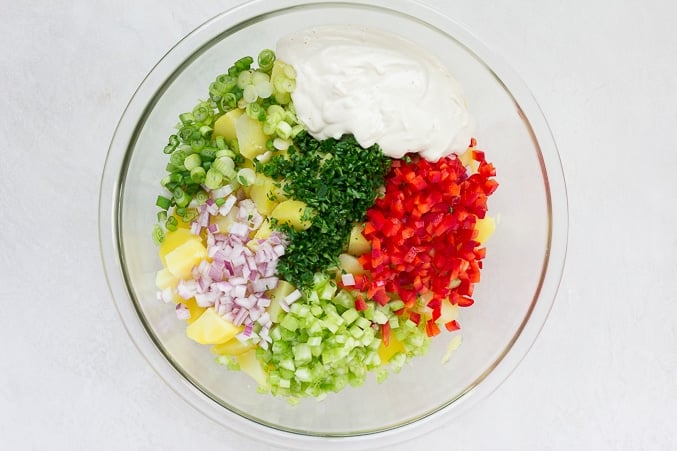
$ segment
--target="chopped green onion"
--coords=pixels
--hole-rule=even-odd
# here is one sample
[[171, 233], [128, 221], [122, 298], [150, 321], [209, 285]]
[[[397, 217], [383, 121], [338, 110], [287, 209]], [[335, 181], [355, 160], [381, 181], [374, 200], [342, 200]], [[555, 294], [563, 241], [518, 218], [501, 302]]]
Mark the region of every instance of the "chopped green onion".
[[156, 206], [157, 206], [164, 210], [168, 210], [170, 208], [171, 204], [171, 200], [166, 197], [159, 195], [157, 198], [156, 202]]
[[247, 103], [252, 103], [256, 101], [258, 97], [258, 94], [256, 89], [252, 84], [245, 86], [243, 90], [243, 100]]
[[206, 172], [204, 168], [205, 167], [199, 166], [192, 169], [191, 168], [190, 176], [191, 180], [195, 183], [200, 184], [204, 182], [205, 180]]
[[247, 70], [249, 69], [254, 60], [251, 56], [245, 56], [234, 63], [234, 67], [240, 71]]
[[157, 219], [158, 223], [162, 223], [162, 222], [166, 221], [167, 217], [167, 211], [163, 210], [157, 213]]
[[260, 121], [265, 121], [265, 112], [258, 103], [249, 103], [245, 110], [247, 115], [252, 119]]
[[209, 138], [211, 135], [213, 131], [213, 129], [211, 126], [207, 125], [204, 125], [200, 127], [199, 132], [204, 138]]
[[272, 68], [276, 57], [275, 53], [269, 49], [263, 49], [258, 55], [257, 59], [260, 70], [265, 72], [269, 72]]
[[207, 188], [214, 190], [220, 188], [222, 185], [223, 177], [222, 173], [214, 168], [210, 168], [207, 172], [205, 178], [204, 183]]
[[205, 102], [200, 104], [193, 109], [193, 115], [196, 122], [202, 123], [210, 119], [213, 114], [212, 109], [207, 105], [209, 104]]
[[284, 121], [280, 121], [275, 128], [275, 131], [279, 137], [285, 139], [289, 139], [291, 136], [292, 127], [286, 122]]
[[183, 113], [179, 115], [179, 118], [182, 124], [187, 125], [193, 123], [194, 119], [195, 119], [192, 113]]
[[227, 74], [223, 74], [217, 77], [216, 81], [222, 85], [223, 92], [230, 92], [233, 88], [237, 86], [237, 79], [234, 77]]
[[233, 159], [227, 156], [222, 156], [213, 161], [212, 165], [212, 169], [218, 170], [222, 174], [229, 179], [233, 178], [235, 174], [235, 169], [234, 171], [235, 165]]
[[154, 242], [158, 245], [162, 243], [164, 239], [165, 234], [160, 225], [156, 224], [153, 228], [152, 233], [152, 237]]
[[173, 216], [169, 216], [166, 221], [165, 226], [169, 231], [173, 231], [177, 230], [178, 226], [178, 220]]
[[237, 96], [233, 93], [227, 93], [220, 99], [219, 103], [219, 107], [223, 112], [229, 111], [235, 108], [238, 100]]
[[217, 136], [215, 139], [215, 141], [216, 145], [219, 150], [227, 149], [227, 145], [224, 137], [222, 136]]
[[241, 168], [237, 173], [237, 179], [239, 183], [245, 187], [249, 186], [255, 182], [256, 176], [254, 170], [247, 168]]
[[179, 168], [183, 166], [185, 158], [186, 158], [186, 153], [180, 150], [176, 150], [178, 151], [173, 152], [170, 157], [170, 163], [175, 166]]
[[199, 154], [192, 154], [188, 156], [187, 156], [184, 161], [183, 163], [185, 168], [190, 171], [195, 168], [201, 166], [201, 159]]
[[180, 207], [184, 207], [189, 204], [191, 200], [191, 196], [184, 191], [184, 190], [179, 187], [174, 190], [173, 195], [174, 193], [174, 198], [176, 205]]
[[202, 205], [203, 204], [209, 199], [209, 195], [206, 191], [202, 190], [200, 190], [195, 194], [194, 198], [198, 204], [198, 205]]

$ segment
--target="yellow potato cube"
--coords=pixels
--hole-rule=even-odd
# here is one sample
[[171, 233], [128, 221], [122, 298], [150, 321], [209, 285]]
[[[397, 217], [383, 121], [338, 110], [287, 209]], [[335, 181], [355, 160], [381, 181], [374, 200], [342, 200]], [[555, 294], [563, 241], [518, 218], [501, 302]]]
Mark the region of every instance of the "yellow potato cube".
[[256, 243], [256, 240], [261, 239], [266, 239], [271, 235], [274, 230], [271, 226], [269, 220], [265, 219], [261, 226], [259, 228], [254, 235], [252, 240], [250, 242]]
[[338, 256], [339, 260], [340, 268], [347, 273], [356, 274], [362, 274], [366, 272], [355, 256], [348, 254], [343, 253]]
[[307, 207], [307, 203], [297, 200], [286, 200], [277, 205], [270, 214], [270, 218], [276, 218], [279, 224], [288, 224], [298, 231], [308, 229], [311, 225], [311, 221], [303, 218]]
[[167, 270], [175, 277], [179, 279], [186, 279], [190, 277], [193, 267], [200, 263], [202, 260], [207, 258], [207, 251], [204, 245], [198, 240], [189, 240], [177, 247], [166, 255], [165, 260]]
[[193, 240], [200, 241], [200, 238], [194, 235], [188, 230], [184, 228], [179, 228], [175, 231], [168, 231], [165, 235], [165, 237], [160, 246], [158, 252], [163, 265], [166, 266], [165, 258], [167, 254], [188, 241]]
[[215, 345], [211, 347], [211, 352], [217, 355], [230, 356], [236, 356], [255, 348], [255, 345], [251, 344], [245, 344], [236, 338], [233, 338], [224, 343]]
[[268, 387], [267, 374], [263, 367], [256, 356], [256, 348], [239, 355], [235, 357], [241, 370], [255, 380], [260, 387]]
[[257, 156], [266, 152], [266, 142], [268, 138], [263, 132], [262, 123], [255, 119], [251, 119], [248, 115], [244, 114], [237, 118], [235, 122], [235, 130], [239, 147], [239, 152], [247, 159], [252, 160]]
[[258, 211], [265, 216], [269, 216], [274, 209], [282, 199], [278, 198], [277, 193], [279, 190], [274, 180], [261, 174], [257, 174], [255, 182], [250, 189], [249, 196], [255, 204]]
[[445, 324], [449, 322], [457, 319], [458, 313], [458, 306], [452, 304], [447, 297], [442, 302], [441, 309], [441, 313], [440, 317], [436, 321], [436, 323], [441, 324]]
[[235, 221], [236, 223], [238, 208], [232, 208], [230, 212], [224, 216], [220, 215], [211, 217], [210, 222], [212, 224], [217, 224], [220, 232], [227, 232], [230, 228]]
[[363, 255], [371, 250], [371, 246], [369, 241], [362, 235], [363, 228], [364, 228], [363, 224], [356, 224], [351, 230], [349, 241], [348, 252], [350, 255], [357, 256]]
[[381, 364], [386, 364], [393, 356], [399, 352], [405, 352], [405, 348], [403, 343], [399, 340], [398, 340], [394, 334], [391, 334], [389, 338], [389, 345], [385, 346], [382, 342], [378, 350], [378, 354], [381, 360]]
[[222, 317], [212, 308], [207, 308], [199, 317], [199, 318], [186, 327], [186, 333], [189, 338], [201, 344], [221, 344], [230, 340], [243, 330], [244, 326], [236, 326], [231, 322]]
[[269, 291], [268, 295], [271, 301], [271, 303], [267, 310], [272, 322], [276, 323], [279, 322], [279, 316], [282, 312], [279, 302], [284, 299], [287, 295], [291, 294], [296, 288], [291, 284], [283, 280], [280, 280], [277, 285], [274, 289]]
[[191, 299], [185, 300], [181, 299], [180, 301], [186, 306], [191, 316], [185, 321], [189, 324], [191, 324], [199, 319], [206, 309], [206, 308], [199, 306], [194, 298], [189, 298]]
[[491, 217], [485, 217], [485, 218], [477, 220], [476, 225], [477, 235], [476, 239], [480, 244], [484, 244], [491, 236], [494, 233], [496, 225], [495, 220]]
[[156, 286], [159, 290], [163, 290], [166, 288], [172, 288], [176, 287], [178, 283], [178, 279], [169, 271], [165, 267], [156, 273]]
[[468, 148], [467, 150], [458, 156], [459, 159], [464, 166], [469, 168], [470, 172], [476, 172], [479, 166], [479, 163], [473, 159], [473, 154], [474, 148]]
[[237, 108], [229, 111], [217, 119], [214, 123], [213, 132], [213, 136], [223, 136], [227, 142], [237, 139], [236, 132], [236, 128], [235, 124], [237, 120], [245, 111]]

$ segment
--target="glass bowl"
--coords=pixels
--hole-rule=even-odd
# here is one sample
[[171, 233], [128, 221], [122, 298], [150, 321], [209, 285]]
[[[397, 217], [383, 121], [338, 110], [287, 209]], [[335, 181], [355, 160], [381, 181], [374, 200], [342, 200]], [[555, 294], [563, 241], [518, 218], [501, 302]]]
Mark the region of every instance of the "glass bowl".
[[[498, 58], [459, 25], [428, 8], [413, 2], [377, 0], [344, 2], [283, 0], [278, 2], [254, 1], [226, 12], [205, 23], [179, 42], [152, 70], [139, 87], [122, 116], [109, 149], [101, 185], [100, 202], [100, 244], [107, 278], [117, 308], [132, 340], [161, 378], [191, 405], [220, 424], [260, 440], [299, 448], [340, 447], [349, 442], [352, 447], [386, 446], [443, 424], [495, 389], [510, 374], [534, 342], [552, 306], [564, 265], [567, 236], [567, 205], [565, 185], [555, 143], [539, 107], [519, 78]], [[478, 145], [497, 168], [500, 187], [490, 200], [490, 214], [497, 218], [498, 226], [488, 245], [482, 280], [475, 289], [475, 305], [461, 311], [463, 343], [444, 366], [440, 361], [451, 337], [436, 337], [427, 356], [413, 359], [402, 371], [378, 385], [372, 376], [363, 387], [346, 389], [321, 401], [306, 399], [294, 407], [284, 399], [256, 393], [255, 383], [243, 373], [228, 371], [216, 363], [208, 348], [190, 341], [185, 335], [185, 325], [172, 314], [173, 307], [156, 300], [154, 274], [159, 268], [158, 252], [150, 237], [156, 211], [154, 205], [167, 158], [162, 151], [180, 113], [205, 96], [210, 82], [238, 57], [274, 47], [277, 39], [286, 33], [322, 24], [353, 24], [373, 26], [399, 34], [434, 52], [464, 87], [468, 107], [476, 120]]]

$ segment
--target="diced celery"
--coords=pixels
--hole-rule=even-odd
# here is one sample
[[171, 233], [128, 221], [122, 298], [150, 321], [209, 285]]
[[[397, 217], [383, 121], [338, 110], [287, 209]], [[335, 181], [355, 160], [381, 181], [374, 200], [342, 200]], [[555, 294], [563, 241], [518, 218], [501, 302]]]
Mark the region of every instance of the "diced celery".
[[322, 342], [322, 337], [318, 336], [313, 336], [308, 339], [307, 344], [312, 347], [313, 346], [319, 346]]
[[306, 367], [300, 367], [295, 371], [295, 375], [298, 380], [304, 382], [310, 382], [312, 379], [311, 374], [308, 368]]
[[357, 311], [353, 308], [350, 308], [344, 312], [341, 316], [345, 321], [348, 326], [358, 319], [359, 315]]
[[355, 325], [363, 329], [369, 328], [371, 325], [371, 321], [367, 319], [364, 317], [360, 317], [356, 319]]
[[377, 309], [374, 313], [373, 317], [373, 321], [378, 324], [384, 324], [388, 322], [388, 318], [382, 311], [378, 310]]
[[310, 362], [312, 358], [310, 346], [306, 343], [298, 343], [293, 348], [294, 360], [297, 365], [301, 365]]
[[354, 338], [358, 339], [364, 335], [364, 330], [356, 325], [354, 325], [349, 328], [350, 335], [351, 334]]
[[289, 331], [295, 331], [298, 329], [299, 325], [298, 320], [292, 315], [286, 315], [280, 324], [281, 327], [288, 330]]

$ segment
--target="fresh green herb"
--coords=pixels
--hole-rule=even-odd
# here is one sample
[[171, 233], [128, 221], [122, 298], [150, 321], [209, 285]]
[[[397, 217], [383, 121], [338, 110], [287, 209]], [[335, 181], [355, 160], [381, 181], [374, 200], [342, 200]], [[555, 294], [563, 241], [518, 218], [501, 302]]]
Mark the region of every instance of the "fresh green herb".
[[347, 244], [351, 228], [357, 222], [363, 220], [366, 210], [372, 206], [383, 184], [390, 162], [377, 145], [365, 149], [360, 146], [352, 135], [338, 139], [317, 140], [305, 132], [301, 132], [293, 140], [293, 145], [289, 147], [287, 158], [275, 156], [267, 163], [257, 163], [257, 170], [280, 182], [285, 179], [285, 184], [280, 184], [289, 197], [304, 201], [314, 212], [311, 227], [303, 231], [296, 231], [285, 225], [277, 227], [288, 235], [290, 241], [285, 254], [278, 264], [278, 271], [282, 278], [302, 287], [307, 287], [312, 283], [313, 274], [337, 264], [337, 257]]

